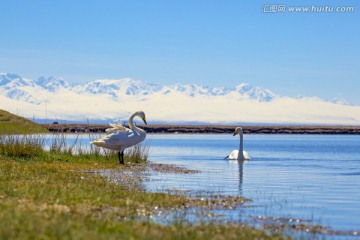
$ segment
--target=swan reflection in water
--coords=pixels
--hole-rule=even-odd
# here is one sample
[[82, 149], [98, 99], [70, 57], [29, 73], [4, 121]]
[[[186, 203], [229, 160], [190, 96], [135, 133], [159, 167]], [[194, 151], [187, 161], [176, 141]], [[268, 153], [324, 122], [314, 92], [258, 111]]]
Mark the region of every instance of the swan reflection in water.
[[239, 195], [242, 196], [243, 196], [243, 174], [244, 164], [246, 165], [250, 162], [247, 160], [230, 160], [229, 163], [238, 165], [238, 183]]

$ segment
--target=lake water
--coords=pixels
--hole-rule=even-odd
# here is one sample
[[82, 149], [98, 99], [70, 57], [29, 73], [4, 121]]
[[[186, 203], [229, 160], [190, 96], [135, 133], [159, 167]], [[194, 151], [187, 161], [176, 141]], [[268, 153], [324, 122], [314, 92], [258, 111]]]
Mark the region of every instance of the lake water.
[[[244, 149], [251, 155], [251, 160], [241, 163], [224, 159], [233, 149], [238, 149], [239, 141], [239, 136], [234, 137], [230, 134], [167, 134], [161, 135], [149, 133], [144, 143], [149, 146], [149, 161], [157, 163], [175, 164], [191, 169], [201, 171], [197, 173], [187, 174], [163, 173], [153, 172], [147, 181], [142, 182], [146, 190], [156, 192], [167, 192], [174, 189], [188, 191], [195, 193], [218, 194], [237, 196], [242, 196], [254, 200], [245, 207], [240, 207], [233, 210], [220, 212], [230, 220], [239, 220], [249, 222], [259, 216], [293, 219], [303, 221], [307, 224], [320, 224], [339, 231], [360, 231], [360, 135], [244, 135]], [[83, 135], [78, 139], [77, 144], [83, 147], [89, 147], [89, 135]], [[71, 143], [77, 136], [69, 135], [67, 139]]]
[[148, 181], [143, 184], [148, 191], [167, 191], [171, 189], [187, 190], [197, 192], [206, 192], [237, 196], [242, 196], [252, 199], [251, 207], [236, 213], [251, 217], [260, 216], [270, 216], [310, 220], [314, 224], [329, 226], [334, 230], [349, 231], [360, 230], [360, 135], [244, 135], [244, 149], [251, 155], [251, 160], [242, 164], [224, 159], [232, 150], [238, 149], [239, 137], [230, 135], [188, 135], [175, 134], [171, 135], [148, 135], [146, 142], [150, 147], [150, 153], [149, 160], [157, 163], [167, 163], [180, 165], [190, 169], [200, 170], [200, 173], [188, 174], [154, 173]]

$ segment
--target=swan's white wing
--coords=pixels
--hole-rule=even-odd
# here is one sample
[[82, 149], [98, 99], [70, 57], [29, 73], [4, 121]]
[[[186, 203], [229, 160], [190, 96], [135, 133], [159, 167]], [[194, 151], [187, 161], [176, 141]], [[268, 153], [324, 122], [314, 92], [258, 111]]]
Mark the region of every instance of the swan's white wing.
[[91, 143], [97, 146], [102, 147], [109, 149], [116, 150], [121, 150], [129, 137], [133, 134], [133, 130], [128, 130], [118, 131], [114, 129], [116, 128], [113, 128], [108, 131], [106, 136], [97, 140]]
[[249, 156], [248, 152], [244, 151], [243, 150], [244, 160], [250, 160], [250, 156]]
[[239, 151], [237, 150], [233, 150], [230, 154], [228, 158], [231, 160], [235, 160], [239, 157], [238, 156]]
[[125, 128], [125, 130], [117, 131], [108, 134], [104, 137], [92, 142], [94, 144], [101, 147], [114, 150], [121, 151], [138, 143], [145, 139], [146, 134], [145, 133], [138, 133], [129, 129]]
[[106, 134], [109, 134], [114, 132], [118, 130], [115, 128], [108, 128], [105, 130]]
[[[231, 160], [237, 160], [239, 152], [238, 150], [233, 150], [230, 154], [228, 158]], [[243, 152], [244, 160], [250, 160], [250, 156], [249, 156], [248, 152], [244, 151]]]
[[108, 124], [114, 128], [118, 129], [119, 130], [125, 130], [128, 129], [123, 126], [124, 125], [119, 124]]
[[112, 128], [108, 128], [104, 131], [108, 134], [118, 131], [123, 131], [130, 130], [126, 128], [120, 124], [113, 124], [109, 123], [109, 124], [111, 127]]

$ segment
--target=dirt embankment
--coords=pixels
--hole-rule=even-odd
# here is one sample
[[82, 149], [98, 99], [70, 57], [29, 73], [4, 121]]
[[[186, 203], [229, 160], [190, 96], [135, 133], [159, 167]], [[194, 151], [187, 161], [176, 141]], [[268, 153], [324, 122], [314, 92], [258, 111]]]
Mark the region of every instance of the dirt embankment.
[[[360, 126], [243, 126], [244, 133], [259, 134], [360, 134]], [[153, 125], [138, 125], [148, 133], [232, 133], [236, 126], [226, 125], [174, 125], [157, 124]], [[105, 129], [110, 126], [106, 124], [43, 124], [44, 127], [53, 132], [105, 132]]]

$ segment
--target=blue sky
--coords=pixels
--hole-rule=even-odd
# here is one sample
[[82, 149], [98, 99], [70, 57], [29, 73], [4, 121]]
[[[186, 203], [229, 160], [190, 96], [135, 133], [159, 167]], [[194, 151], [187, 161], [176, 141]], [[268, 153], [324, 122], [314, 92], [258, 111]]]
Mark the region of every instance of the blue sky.
[[[51, 75], [60, 76], [71, 82], [82, 83], [97, 79], [130, 77], [157, 84], [194, 83], [209, 86], [222, 86], [231, 87], [244, 82], [270, 89], [281, 95], [296, 96], [317, 96], [327, 99], [335, 97], [344, 98], [353, 104], [360, 104], [360, 1], [342, 0], [333, 1], [289, 0], [284, 1], [270, 0], [224, 1], [216, 0], [196, 0], [90, 1], [0, 0], [0, 72], [9, 72], [32, 78]], [[346, 13], [263, 13], [262, 6], [286, 3], [286, 6], [354, 6], [354, 12]]]

